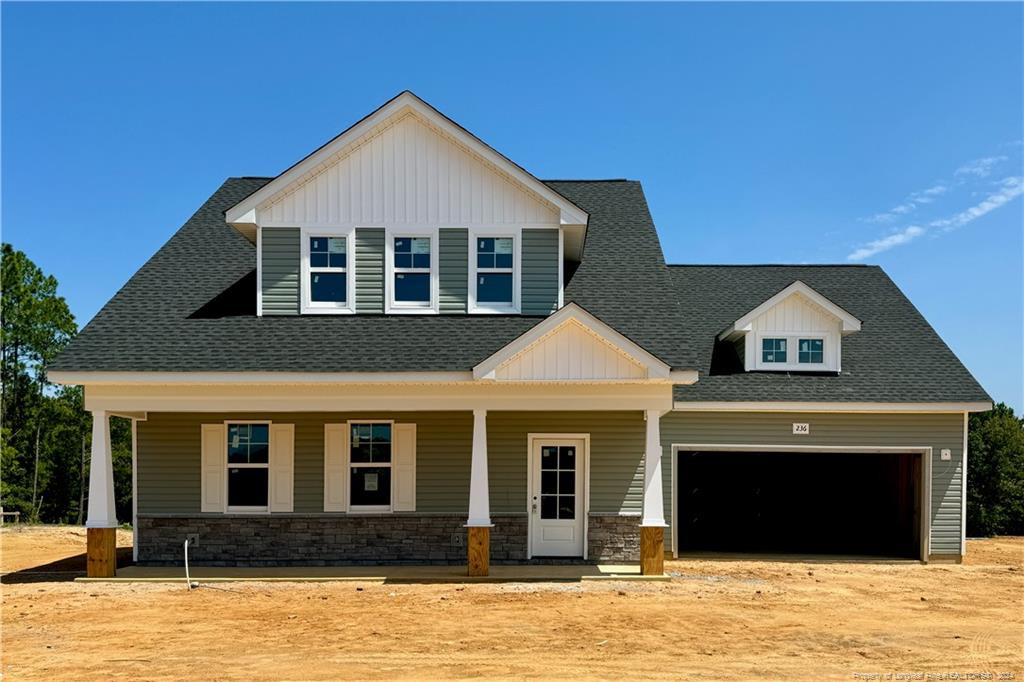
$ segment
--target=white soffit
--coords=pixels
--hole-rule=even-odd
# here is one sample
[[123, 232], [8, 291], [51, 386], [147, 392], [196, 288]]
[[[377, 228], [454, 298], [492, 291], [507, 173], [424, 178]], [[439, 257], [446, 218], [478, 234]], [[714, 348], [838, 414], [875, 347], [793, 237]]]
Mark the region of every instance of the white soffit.
[[225, 212], [226, 221], [247, 235], [253, 233], [259, 218], [259, 208], [266, 205], [296, 186], [304, 183], [318, 174], [348, 148], [359, 144], [363, 138], [391, 119], [398, 119], [412, 112], [451, 138], [511, 180], [556, 208], [562, 225], [587, 225], [587, 213], [513, 162], [499, 153], [411, 92], [404, 91], [297, 163], [255, 192]]
[[719, 340], [725, 340], [738, 332], [750, 331], [756, 319], [785, 300], [793, 296], [803, 296], [809, 303], [819, 307], [839, 321], [841, 334], [843, 335], [861, 330], [861, 321], [845, 310], [801, 281], [797, 280], [747, 313], [719, 335]]
[[473, 368], [474, 379], [502, 381], [650, 381], [688, 383], [681, 373], [672, 372], [668, 365], [576, 304], [571, 302]]

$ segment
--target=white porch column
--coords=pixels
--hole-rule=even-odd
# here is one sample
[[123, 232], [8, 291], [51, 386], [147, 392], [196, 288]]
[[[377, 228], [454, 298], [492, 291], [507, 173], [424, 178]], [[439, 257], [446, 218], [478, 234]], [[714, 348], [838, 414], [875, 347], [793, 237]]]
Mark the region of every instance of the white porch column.
[[115, 528], [119, 525], [116, 516], [109, 422], [109, 414], [104, 411], [93, 411], [92, 444], [86, 528]]
[[489, 511], [489, 496], [486, 409], [473, 409], [474, 419], [471, 464], [471, 485], [469, 503], [469, 516], [466, 527], [491, 527], [491, 523]]
[[660, 432], [660, 412], [648, 409], [645, 413], [646, 425], [646, 440], [644, 462], [644, 486], [642, 527], [666, 527], [664, 512], [663, 479], [662, 474], [662, 450]]

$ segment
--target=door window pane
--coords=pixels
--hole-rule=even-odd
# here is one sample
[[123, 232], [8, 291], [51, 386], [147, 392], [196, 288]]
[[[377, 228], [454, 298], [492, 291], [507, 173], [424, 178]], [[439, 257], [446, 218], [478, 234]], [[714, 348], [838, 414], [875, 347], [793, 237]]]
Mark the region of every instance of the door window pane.
[[558, 473], [557, 471], [541, 471], [541, 494], [557, 494]]
[[571, 495], [558, 495], [558, 519], [575, 519], [575, 496]]
[[243, 468], [239, 467], [228, 467], [228, 507], [266, 507], [268, 503], [268, 469], [264, 467]]
[[557, 455], [558, 449], [555, 447], [542, 447], [541, 456], [541, 469], [557, 469]]
[[541, 519], [558, 519], [557, 513], [558, 499], [556, 495], [545, 495], [541, 497]]
[[558, 492], [561, 494], [575, 494], [575, 472], [570, 470], [568, 471], [563, 470], [558, 473], [559, 483], [559, 488]]

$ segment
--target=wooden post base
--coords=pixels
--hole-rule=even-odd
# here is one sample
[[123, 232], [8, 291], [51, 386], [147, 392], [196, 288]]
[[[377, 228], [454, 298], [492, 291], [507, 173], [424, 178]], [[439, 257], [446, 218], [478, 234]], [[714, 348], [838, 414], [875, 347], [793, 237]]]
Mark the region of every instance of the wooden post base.
[[490, 527], [468, 527], [467, 558], [468, 576], [489, 576]]
[[114, 577], [116, 573], [116, 528], [87, 528], [87, 576], [91, 578], [101, 578]]
[[664, 575], [664, 527], [650, 527], [646, 526], [640, 528], [641, 533], [640, 544], [641, 575]]

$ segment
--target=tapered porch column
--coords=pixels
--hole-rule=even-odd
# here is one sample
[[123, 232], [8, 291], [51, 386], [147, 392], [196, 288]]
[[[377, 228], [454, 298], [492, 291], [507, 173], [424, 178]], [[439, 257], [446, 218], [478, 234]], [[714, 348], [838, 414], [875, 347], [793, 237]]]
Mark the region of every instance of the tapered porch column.
[[646, 440], [644, 460], [644, 491], [640, 549], [641, 561], [641, 573], [645, 575], [658, 575], [664, 573], [664, 529], [667, 525], [664, 516], [663, 480], [662, 475], [662, 452], [660, 432], [660, 412], [648, 409], [645, 414], [646, 424]]
[[118, 525], [116, 515], [109, 424], [109, 414], [104, 411], [93, 411], [93, 419], [91, 463], [90, 467], [88, 507], [86, 524], [87, 532], [87, 577], [113, 577], [116, 572], [116, 529]]
[[469, 576], [485, 576], [489, 574], [489, 544], [491, 523], [489, 511], [489, 489], [488, 478], [486, 409], [477, 409], [473, 411], [474, 417], [471, 465], [471, 485], [469, 501], [469, 516], [466, 526], [468, 530], [467, 537], [467, 563]]

